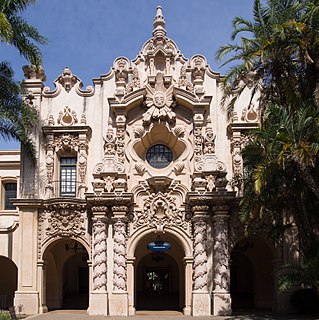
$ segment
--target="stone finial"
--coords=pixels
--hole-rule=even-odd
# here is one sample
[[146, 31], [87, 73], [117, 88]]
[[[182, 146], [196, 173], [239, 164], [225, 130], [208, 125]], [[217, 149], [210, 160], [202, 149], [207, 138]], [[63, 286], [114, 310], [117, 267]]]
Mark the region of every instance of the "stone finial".
[[165, 23], [165, 19], [162, 12], [162, 7], [160, 6], [158, 6], [156, 10], [156, 15], [154, 19], [153, 25], [154, 29], [153, 32], [153, 36], [156, 38], [163, 38], [166, 36]]

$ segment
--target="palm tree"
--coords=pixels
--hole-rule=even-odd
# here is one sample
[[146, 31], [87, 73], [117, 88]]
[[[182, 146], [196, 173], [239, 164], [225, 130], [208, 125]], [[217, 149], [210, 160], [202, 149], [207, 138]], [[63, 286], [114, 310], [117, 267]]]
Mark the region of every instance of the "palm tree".
[[27, 23], [19, 14], [25, 10], [30, 5], [37, 3], [37, 0], [0, 0], [0, 42], [6, 42], [7, 44], [15, 46], [19, 51], [21, 55], [25, 57], [30, 63], [37, 66], [41, 64], [42, 60], [41, 52], [35, 43], [41, 44], [45, 44], [47, 41], [45, 37], [41, 36], [37, 29]]
[[235, 103], [242, 92], [249, 86], [252, 94], [261, 93], [260, 105], [262, 109], [266, 108], [269, 102], [294, 107], [307, 100], [313, 99], [316, 86], [318, 80], [319, 44], [318, 28], [319, 24], [319, 3], [308, 0], [267, 0], [264, 5], [261, 0], [255, 0], [253, 10], [253, 20], [251, 21], [236, 16], [233, 21], [234, 31], [232, 35], [233, 41], [241, 34], [240, 43], [228, 44], [220, 47], [216, 54], [216, 59], [221, 60], [230, 54], [233, 54], [222, 65], [237, 62], [237, 64], [231, 67], [223, 82], [223, 88], [224, 92], [223, 103], [227, 105], [228, 114], [231, 115]]
[[[14, 80], [14, 74], [8, 62], [4, 61], [0, 63], [0, 136], [6, 140], [14, 139], [20, 141], [25, 152], [30, 158], [34, 160], [34, 148], [29, 132], [38, 121], [37, 111], [22, 100], [21, 95], [23, 91], [21, 85]], [[0, 0], [0, 42], [15, 46], [21, 54], [36, 68], [40, 67], [42, 60], [41, 52], [35, 43], [42, 44], [46, 44], [46, 39], [40, 35], [36, 28], [29, 25], [19, 14], [30, 5], [36, 3], [36, 0]]]
[[292, 111], [281, 106], [273, 105], [268, 108], [265, 114], [264, 126], [250, 134], [250, 141], [244, 149], [243, 154], [245, 161], [246, 173], [244, 178], [245, 192], [241, 202], [241, 213], [242, 221], [249, 227], [261, 219], [268, 219], [270, 233], [282, 231], [279, 236], [291, 227], [290, 220], [285, 218], [291, 214], [298, 231], [299, 241], [302, 252], [305, 256], [309, 256], [318, 241], [314, 228], [319, 222], [319, 216], [316, 209], [319, 203], [319, 187], [318, 183], [319, 173], [318, 169], [319, 159], [319, 111], [316, 106], [311, 105], [301, 106], [291, 117]]

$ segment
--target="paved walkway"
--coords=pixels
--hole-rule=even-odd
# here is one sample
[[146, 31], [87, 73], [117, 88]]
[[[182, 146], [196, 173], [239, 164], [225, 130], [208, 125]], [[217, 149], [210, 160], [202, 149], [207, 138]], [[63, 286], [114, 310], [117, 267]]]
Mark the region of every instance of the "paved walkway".
[[80, 310], [59, 310], [55, 311], [52, 311], [45, 314], [30, 316], [25, 319], [32, 320], [99, 320], [112, 320], [128, 320], [128, 318], [132, 320], [200, 320], [319, 320], [319, 315], [315, 316], [297, 315], [286, 315], [282, 316], [267, 314], [233, 315], [235, 316], [213, 317], [196, 317], [184, 316], [180, 313], [164, 312], [139, 312], [137, 315], [129, 317], [122, 317], [88, 316], [86, 311]]

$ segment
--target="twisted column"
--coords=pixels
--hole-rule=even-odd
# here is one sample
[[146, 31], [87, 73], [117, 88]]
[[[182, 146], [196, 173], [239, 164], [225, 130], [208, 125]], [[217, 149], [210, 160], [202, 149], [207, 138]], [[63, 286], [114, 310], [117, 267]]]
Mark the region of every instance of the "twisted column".
[[196, 206], [192, 208], [192, 210], [194, 215], [192, 219], [193, 223], [194, 239], [194, 251], [193, 274], [193, 291], [208, 291], [207, 282], [207, 254], [206, 250], [207, 232], [207, 222], [206, 224], [207, 216], [208, 206]]
[[93, 274], [93, 291], [98, 292], [105, 292], [107, 288], [106, 289], [107, 281], [107, 230], [106, 219], [101, 217], [93, 217], [93, 238], [92, 242], [93, 246], [92, 260]]
[[229, 280], [230, 276], [229, 263], [228, 236], [228, 206], [220, 206], [214, 207], [213, 226], [214, 250], [214, 256], [213, 254], [214, 262], [214, 291], [229, 291]]
[[127, 228], [127, 224], [126, 211], [129, 209], [125, 206], [118, 207], [112, 207], [112, 211], [115, 216], [113, 219], [114, 223], [113, 227], [114, 229], [114, 267], [113, 286], [113, 290], [118, 292], [122, 290], [122, 292], [127, 290], [127, 277], [126, 254]]

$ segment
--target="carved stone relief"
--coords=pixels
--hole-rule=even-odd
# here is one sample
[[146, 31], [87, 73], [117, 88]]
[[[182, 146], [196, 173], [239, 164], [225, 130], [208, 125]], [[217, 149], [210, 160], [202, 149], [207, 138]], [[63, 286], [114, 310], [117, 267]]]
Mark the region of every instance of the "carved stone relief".
[[46, 220], [47, 218], [46, 235], [49, 236], [59, 236], [63, 237], [78, 236], [84, 235], [85, 233], [84, 218], [85, 220], [85, 207], [80, 205], [61, 203], [50, 205], [45, 209]]
[[132, 79], [130, 83], [126, 86], [126, 91], [129, 92], [133, 91], [140, 88], [141, 86], [141, 82], [139, 77], [138, 70], [136, 67], [134, 67], [132, 73]]
[[67, 92], [71, 92], [70, 91], [77, 82], [78, 81], [77, 77], [73, 75], [72, 71], [67, 67], [66, 66], [63, 70], [62, 74], [57, 80], [65, 89]]
[[116, 91], [115, 96], [120, 102], [126, 93], [126, 88], [128, 80], [128, 74], [129, 62], [127, 58], [125, 58], [121, 57], [114, 61], [115, 77]]
[[[213, 225], [214, 253], [213, 257], [214, 261], [214, 290], [219, 291], [229, 291], [229, 262], [228, 239], [228, 217], [229, 216], [225, 215], [218, 214], [213, 217]], [[223, 211], [224, 209], [227, 213], [228, 207], [222, 208]]]
[[186, 67], [184, 66], [182, 66], [180, 70], [180, 75], [178, 83], [178, 86], [183, 89], [186, 90], [193, 92], [194, 88], [192, 83], [187, 79]]
[[207, 222], [205, 216], [196, 216], [196, 211], [200, 210], [201, 211], [208, 211], [208, 206], [196, 206], [192, 208], [194, 215], [192, 219], [193, 223], [193, 228], [194, 236], [193, 240], [194, 246], [193, 278], [193, 291], [207, 291], [207, 254], [206, 250], [207, 232]]
[[203, 84], [204, 82], [204, 78], [206, 67], [206, 62], [204, 57], [200, 56], [196, 56], [192, 58], [190, 62], [192, 67], [192, 76], [194, 89], [194, 93], [200, 98], [204, 95], [205, 92]]
[[215, 137], [212, 126], [212, 122], [210, 116], [208, 116], [207, 119], [207, 124], [205, 129], [204, 144], [204, 154], [211, 154], [215, 153]]
[[153, 193], [149, 197], [145, 199], [142, 212], [136, 212], [133, 221], [133, 228], [136, 229], [147, 226], [151, 228], [155, 228], [159, 231], [163, 231], [167, 227], [177, 227], [182, 229], [189, 234], [191, 234], [191, 225], [184, 212], [177, 209], [175, 197], [167, 193], [158, 192], [157, 194]]
[[170, 122], [174, 122], [176, 116], [172, 109], [174, 105], [173, 102], [173, 85], [171, 85], [167, 88], [165, 87], [164, 82], [163, 73], [158, 72], [155, 79], [155, 83], [154, 87], [149, 84], [146, 85], [146, 89], [147, 93], [146, 98], [146, 105], [148, 109], [143, 116], [143, 124], [148, 125], [152, 121], [164, 120]]
[[57, 123], [63, 125], [63, 126], [67, 126], [75, 124], [78, 122], [77, 116], [74, 110], [73, 112], [67, 105], [64, 109], [64, 111], [60, 111], [57, 121]]

